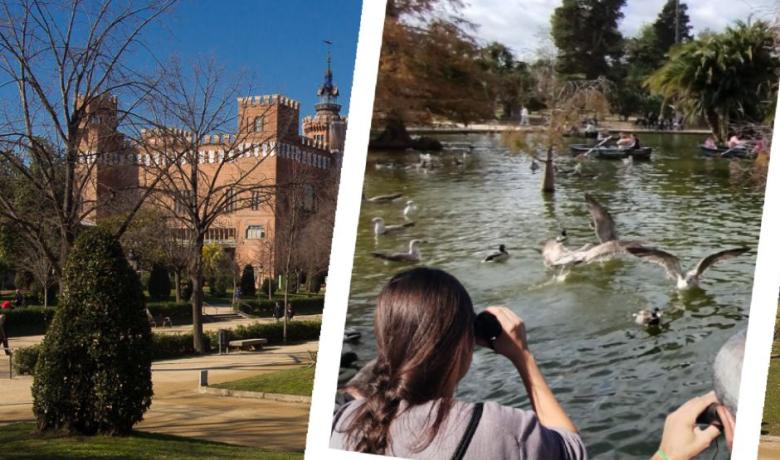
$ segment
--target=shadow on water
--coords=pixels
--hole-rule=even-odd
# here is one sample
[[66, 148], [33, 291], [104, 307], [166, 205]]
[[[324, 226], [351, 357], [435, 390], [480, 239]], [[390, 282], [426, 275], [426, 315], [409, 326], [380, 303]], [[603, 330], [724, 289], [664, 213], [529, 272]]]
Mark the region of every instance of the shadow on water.
[[[498, 135], [447, 136], [445, 144], [468, 142], [475, 148], [460, 164], [455, 159], [463, 155], [454, 148], [433, 154], [434, 168], [414, 167], [420, 157], [413, 153], [370, 152], [364, 189], [366, 196], [402, 191], [404, 198], [389, 204], [363, 203], [359, 223], [347, 324], [363, 333], [362, 343], [344, 346], [344, 351], [355, 351], [364, 362], [374, 357], [373, 320], [375, 296], [392, 274], [410, 266], [386, 263], [371, 256], [371, 251], [405, 251], [411, 238], [424, 239], [421, 263], [450, 271], [464, 283], [479, 310], [493, 304], [507, 305], [527, 321], [530, 346], [552, 388], [580, 430], [593, 458], [648, 458], [658, 446], [665, 416], [683, 402], [711, 389], [711, 364], [718, 349], [746, 321], [753, 278], [755, 251], [715, 266], [703, 275], [701, 288], [678, 292], [662, 268], [633, 257], [576, 267], [563, 278], [544, 268], [539, 250], [541, 242], [566, 229], [572, 248], [595, 240], [582, 194], [591, 192], [612, 212], [621, 239], [640, 239], [678, 255], [684, 267], [691, 267], [703, 256], [732, 245], [756, 247], [764, 193], [747, 181], [733, 177], [750, 166], [748, 162], [739, 170], [725, 160], [707, 160], [698, 155], [696, 136], [644, 135], [642, 142], [655, 148], [653, 161], [630, 164], [596, 160], [584, 162], [581, 173], [573, 175], [574, 159], [563, 155], [557, 159], [556, 192], [551, 196], [541, 193], [542, 170], [532, 171], [530, 156], [511, 153], [501, 145]], [[458, 398], [473, 401], [491, 400], [516, 407], [530, 408], [522, 384], [511, 364], [488, 350], [476, 350], [471, 369], [458, 388]], [[403, 233], [374, 239], [370, 219], [381, 216], [390, 224], [402, 222], [405, 200], [413, 199], [419, 208], [412, 227]], [[656, 307], [664, 311], [661, 327], [646, 329], [635, 324], [631, 314]], [[481, 258], [504, 243], [513, 257], [503, 264], [481, 263]], [[722, 446], [716, 458], [728, 458]]]

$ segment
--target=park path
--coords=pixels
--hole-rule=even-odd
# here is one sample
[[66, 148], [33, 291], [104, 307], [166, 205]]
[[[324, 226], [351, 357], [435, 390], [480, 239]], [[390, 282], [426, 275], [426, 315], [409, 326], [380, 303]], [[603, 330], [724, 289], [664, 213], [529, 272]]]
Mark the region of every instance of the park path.
[[780, 460], [780, 437], [774, 436], [761, 436], [759, 444], [759, 448], [758, 459], [763, 460]]
[[[242, 399], [203, 394], [197, 391], [199, 372], [203, 369], [209, 369], [209, 383], [214, 384], [308, 364], [311, 353], [317, 351], [317, 341], [267, 348], [260, 352], [244, 352], [219, 355], [210, 355], [154, 362], [152, 368], [152, 376], [155, 393], [152, 404], [143, 421], [136, 426], [138, 430], [182, 436], [281, 451], [304, 451], [307, 428], [309, 404], [289, 403], [266, 400]], [[31, 376], [18, 376], [8, 380], [8, 358], [0, 355], [0, 424], [32, 420]]]

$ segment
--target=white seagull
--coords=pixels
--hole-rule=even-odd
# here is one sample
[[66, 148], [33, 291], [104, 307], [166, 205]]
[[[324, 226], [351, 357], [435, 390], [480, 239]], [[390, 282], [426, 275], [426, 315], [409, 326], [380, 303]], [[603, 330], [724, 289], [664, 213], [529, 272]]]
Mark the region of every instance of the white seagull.
[[506, 249], [504, 244], [500, 244], [498, 250], [498, 251], [492, 253], [484, 258], [481, 262], [503, 262], [509, 259], [510, 256]]
[[401, 232], [407, 228], [414, 226], [416, 224], [413, 222], [407, 222], [403, 224], [386, 225], [383, 218], [379, 217], [372, 218], [372, 222], [374, 225], [374, 231], [375, 235], [384, 235], [384, 234]]
[[645, 259], [661, 266], [665, 269], [668, 277], [675, 281], [677, 289], [682, 290], [698, 286], [702, 274], [709, 268], [717, 263], [730, 258], [735, 257], [749, 251], [749, 247], [742, 247], [724, 250], [712, 254], [700, 260], [694, 268], [684, 273], [679, 258], [674, 255], [659, 249], [639, 246], [626, 248], [627, 251], [634, 255]]
[[413, 200], [407, 200], [405, 208], [404, 206], [403, 214], [406, 219], [409, 219], [411, 215], [417, 211], [417, 206], [414, 202]]
[[410, 240], [408, 252], [397, 253], [375, 252], [371, 253], [373, 256], [384, 260], [398, 262], [416, 262], [420, 261], [421, 253], [418, 246], [423, 242], [417, 239]]

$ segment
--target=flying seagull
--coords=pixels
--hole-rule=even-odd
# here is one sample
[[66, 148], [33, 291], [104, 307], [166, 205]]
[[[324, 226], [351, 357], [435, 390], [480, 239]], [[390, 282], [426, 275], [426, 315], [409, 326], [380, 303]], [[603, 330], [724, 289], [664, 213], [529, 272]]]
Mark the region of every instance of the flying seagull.
[[575, 265], [586, 264], [625, 253], [628, 248], [639, 246], [642, 242], [630, 241], [618, 241], [620, 240], [609, 241], [595, 245], [591, 244], [587, 244], [578, 249], [573, 250], [566, 247], [557, 237], [556, 239], [546, 241], [542, 250], [545, 265], [550, 268], [560, 268], [567, 269]]
[[420, 251], [418, 247], [423, 241], [415, 239], [410, 241], [408, 252], [396, 253], [372, 252], [373, 256], [384, 260], [398, 262], [416, 262], [420, 261], [421, 255]]
[[749, 251], [749, 247], [741, 247], [719, 251], [701, 259], [695, 267], [687, 272], [683, 272], [679, 258], [674, 255], [659, 249], [639, 246], [625, 248], [627, 251], [634, 255], [645, 259], [661, 266], [665, 269], [668, 277], [676, 282], [676, 287], [681, 290], [693, 287], [698, 286], [701, 275], [709, 268], [717, 263], [730, 258], [738, 256]]
[[585, 198], [587, 207], [592, 219], [595, 232], [597, 237], [601, 243], [609, 241], [618, 240], [618, 236], [615, 227], [615, 223], [611, 216], [605, 207], [600, 204], [591, 194], [585, 192]]
[[509, 259], [510, 256], [506, 249], [504, 244], [500, 244], [498, 250], [498, 251], [492, 253], [483, 259], [482, 262], [503, 262]]
[[383, 218], [379, 217], [372, 218], [372, 222], [374, 225], [374, 231], [375, 235], [381, 235], [391, 233], [396, 233], [404, 230], [415, 225], [415, 222], [407, 222], [402, 224], [390, 225], [386, 225]]

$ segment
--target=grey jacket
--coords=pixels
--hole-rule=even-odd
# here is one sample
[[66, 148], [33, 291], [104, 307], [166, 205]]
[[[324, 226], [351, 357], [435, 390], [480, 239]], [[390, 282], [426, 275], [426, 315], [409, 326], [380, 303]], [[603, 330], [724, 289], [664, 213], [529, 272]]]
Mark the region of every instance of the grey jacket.
[[[552, 429], [542, 426], [534, 413], [497, 404], [486, 401], [481, 419], [463, 460], [565, 459], [570, 460], [587, 459], [587, 452], [579, 435], [562, 429]], [[421, 451], [415, 451], [415, 445], [425, 440], [426, 428], [436, 414], [430, 412], [436, 402], [426, 404], [401, 411], [401, 415], [394, 420], [390, 428], [390, 448], [387, 455], [406, 458], [448, 460], [452, 457], [464, 434], [473, 410], [474, 404], [456, 401], [434, 440]], [[331, 436], [330, 447], [350, 450], [346, 430], [356, 409], [361, 405], [362, 401], [352, 401], [341, 410]]]

